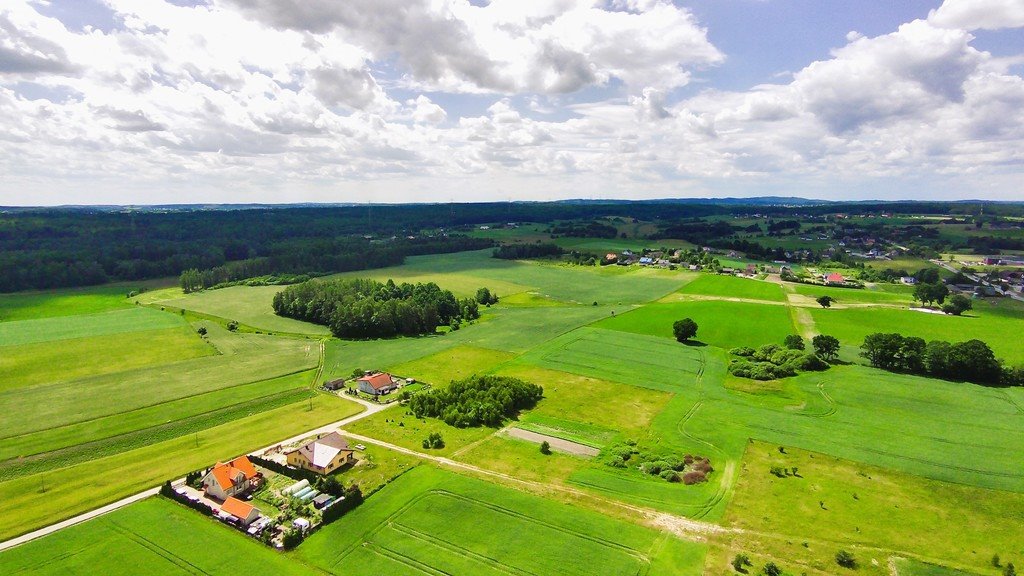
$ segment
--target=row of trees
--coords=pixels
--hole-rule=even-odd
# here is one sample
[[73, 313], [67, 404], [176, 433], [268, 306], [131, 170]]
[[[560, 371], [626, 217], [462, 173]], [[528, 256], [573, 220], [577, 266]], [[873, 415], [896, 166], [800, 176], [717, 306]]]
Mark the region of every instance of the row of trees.
[[521, 410], [533, 407], [543, 396], [543, 387], [516, 378], [499, 376], [473, 376], [463, 380], [452, 382], [448, 388], [434, 389], [414, 395], [408, 401], [408, 408], [417, 418], [428, 417], [438, 418], [450, 425], [458, 427], [500, 426], [505, 419], [513, 417]]
[[505, 259], [509, 260], [560, 256], [565, 251], [560, 247], [551, 243], [536, 243], [532, 244], [504, 244], [493, 251], [493, 258]]
[[874, 333], [867, 336], [862, 346], [862, 356], [868, 359], [872, 366], [888, 370], [933, 376], [946, 379], [961, 380], [984, 384], [1024, 385], [1024, 367], [1011, 368], [1002, 366], [986, 343], [976, 339], [954, 343], [938, 340], [927, 342], [921, 338], [904, 336], [896, 333]]
[[288, 287], [274, 296], [273, 309], [278, 315], [328, 326], [335, 336], [343, 338], [380, 338], [400, 335], [411, 336], [435, 332], [439, 325], [455, 325], [464, 320], [479, 318], [478, 300], [472, 298], [458, 299], [448, 290], [443, 290], [434, 283], [403, 283], [397, 286], [393, 280], [383, 283], [370, 279], [344, 279], [333, 281], [310, 281]]

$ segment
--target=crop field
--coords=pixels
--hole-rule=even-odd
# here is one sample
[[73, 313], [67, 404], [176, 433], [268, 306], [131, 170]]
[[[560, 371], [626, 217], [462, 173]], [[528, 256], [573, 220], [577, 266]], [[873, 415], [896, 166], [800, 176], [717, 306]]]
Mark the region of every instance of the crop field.
[[191, 327], [182, 326], [173, 328], [124, 333], [63, 340], [58, 343], [44, 342], [2, 347], [0, 354], [0, 391], [15, 388], [73, 380], [196, 358], [215, 354], [216, 350], [197, 336]]
[[330, 331], [326, 327], [279, 316], [273, 313], [272, 303], [274, 295], [282, 290], [282, 286], [233, 286], [214, 290], [208, 290], [185, 295], [178, 292], [178, 297], [158, 301], [160, 304], [236, 321], [264, 331], [318, 335], [329, 335]]
[[780, 302], [785, 302], [785, 297], [779, 284], [764, 281], [720, 275], [703, 274], [679, 290], [683, 293], [708, 295]]
[[595, 565], [606, 575], [679, 574], [700, 574], [704, 547], [594, 513], [421, 465], [407, 473], [372, 498], [373, 506], [363, 506], [313, 536], [297, 550], [298, 557], [312, 565], [337, 574], [432, 574], [436, 573], [493, 575], [513, 573], [549, 574], [553, 576], [593, 574]]
[[[196, 395], [309, 369], [317, 365], [318, 353], [313, 342], [244, 334], [217, 333], [211, 325], [211, 340], [219, 346], [223, 342], [230, 353], [153, 366], [128, 372], [96, 376], [73, 381], [0, 391], [0, 410], [21, 414], [23, 418], [3, 420], [0, 424], [0, 439], [118, 414]], [[88, 389], [89, 395], [81, 394]]]
[[10, 575], [125, 574], [142, 571], [148, 574], [173, 576], [180, 575], [226, 573], [301, 575], [315, 573], [311, 569], [280, 554], [230, 528], [166, 499], [154, 497], [0, 554], [0, 572]]
[[811, 310], [818, 332], [835, 336], [845, 345], [860, 346], [867, 334], [878, 332], [896, 332], [904, 335], [921, 337], [927, 341], [938, 339], [955, 342], [978, 338], [990, 345], [998, 358], [1002, 358], [1012, 365], [1024, 362], [1024, 347], [1017, 338], [1007, 338], [1007, 334], [1017, 334], [1024, 320], [1024, 313], [1015, 312], [1008, 308], [989, 310], [986, 302], [975, 302], [977, 309], [965, 313], [961, 317], [904, 310], [874, 308], [870, 309]]
[[[656, 337], [590, 328], [583, 328], [548, 342], [524, 355], [523, 360], [539, 367], [624, 383], [639, 387], [668, 392], [678, 391], [692, 385], [695, 376], [702, 368], [702, 356], [699, 349]], [[642, 368], [636, 361], [642, 357]]]
[[[973, 488], [959, 484], [935, 481], [875, 466], [791, 448], [781, 453], [774, 444], [755, 442], [748, 446], [736, 492], [725, 519], [726, 525], [743, 528], [750, 534], [770, 534], [784, 541], [800, 540], [798, 526], [814, 525], [814, 537], [836, 543], [831, 547], [816, 544], [799, 552], [781, 548], [772, 537], [738, 535], [735, 543], [747, 550], [769, 552], [779, 558], [799, 559], [810, 567], [832, 564], [831, 558], [839, 548], [864, 550], [856, 553], [862, 570], [870, 574], [888, 574], [885, 554], [862, 547], [895, 550], [985, 574], [991, 569], [990, 560], [995, 553], [1006, 561], [1020, 561], [1024, 556], [1019, 530], [1008, 530], [1007, 519], [1024, 515], [1024, 494]], [[768, 472], [771, 467], [798, 468], [798, 475], [774, 476]], [[910, 570], [907, 574], [945, 573]], [[805, 567], [788, 566], [793, 573]]]
[[6, 539], [94, 508], [137, 492], [157, 486], [164, 481], [182, 476], [188, 472], [235, 455], [262, 448], [290, 436], [358, 413], [363, 407], [343, 399], [321, 393], [307, 402], [294, 403], [172, 439], [117, 454], [6, 481], [0, 483], [0, 517], [19, 519], [0, 526], [0, 539]]
[[144, 307], [135, 308], [72, 316], [50, 317], [31, 320], [22, 320], [0, 323], [0, 346], [20, 345], [105, 335], [180, 327], [187, 324], [184, 320], [174, 315]]
[[688, 317], [693, 319], [699, 327], [695, 341], [727, 349], [738, 346], [756, 347], [768, 343], [781, 343], [785, 336], [796, 332], [788, 310], [783, 305], [765, 305], [743, 302], [714, 301], [687, 302], [650, 304], [624, 314], [618, 314], [613, 318], [608, 318], [596, 323], [596, 327], [633, 333], [673, 338], [672, 327], [674, 321]]

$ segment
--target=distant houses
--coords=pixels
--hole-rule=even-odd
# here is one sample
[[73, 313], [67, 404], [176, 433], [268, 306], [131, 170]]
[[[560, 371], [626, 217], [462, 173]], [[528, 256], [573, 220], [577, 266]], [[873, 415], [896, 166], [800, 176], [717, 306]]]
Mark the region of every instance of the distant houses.
[[205, 494], [218, 500], [225, 501], [231, 497], [244, 492], [258, 483], [259, 474], [254, 466], [246, 456], [241, 456], [227, 463], [217, 463], [201, 480], [203, 490]]
[[840, 285], [846, 283], [846, 278], [841, 274], [835, 272], [831, 272], [833, 273], [826, 274], [823, 279], [825, 284]]
[[382, 372], [377, 372], [360, 377], [357, 381], [357, 387], [362, 392], [376, 396], [389, 393], [397, 389], [399, 384], [390, 374]]
[[311, 441], [285, 454], [288, 465], [321, 474], [327, 474], [347, 465], [355, 462], [354, 451], [350, 449], [347, 441], [337, 432], [333, 432]]

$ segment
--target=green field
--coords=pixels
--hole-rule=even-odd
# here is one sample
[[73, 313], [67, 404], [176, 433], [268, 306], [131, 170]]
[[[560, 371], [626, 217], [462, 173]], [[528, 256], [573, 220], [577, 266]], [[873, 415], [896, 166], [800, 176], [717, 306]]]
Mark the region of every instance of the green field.
[[282, 290], [282, 286], [234, 286], [213, 290], [207, 290], [186, 295], [177, 290], [177, 297], [158, 301], [159, 304], [235, 321], [264, 331], [319, 335], [329, 335], [330, 331], [326, 327], [279, 316], [274, 313], [272, 306], [273, 295]]
[[20, 345], [123, 333], [179, 327], [187, 324], [183, 319], [172, 314], [144, 307], [136, 307], [127, 309], [72, 316], [51, 317], [29, 320], [20, 320], [0, 323], [0, 346]]
[[403, 475], [357, 510], [314, 535], [297, 550], [298, 558], [330, 572], [357, 576], [383, 573], [399, 575], [433, 573], [495, 575], [502, 574], [590, 575], [598, 571], [606, 575], [670, 574], [701, 574], [704, 547], [676, 539], [668, 535], [579, 509], [422, 465]]
[[680, 293], [707, 295], [780, 302], [786, 301], [780, 285], [774, 283], [763, 281], [723, 275], [702, 274], [681, 289]]
[[839, 306], [849, 303], [894, 304], [900, 304], [909, 305], [913, 302], [911, 296], [913, 288], [908, 286], [909, 290], [902, 290], [903, 285], [877, 285], [873, 288], [855, 289], [818, 286], [796, 283], [789, 283], [784, 286], [797, 294], [815, 298], [828, 295], [836, 301], [834, 305]]
[[1018, 333], [1024, 320], [1024, 312], [1016, 312], [1010, 308], [990, 308], [986, 301], [975, 302], [976, 310], [970, 311], [959, 317], [941, 314], [934, 314], [905, 310], [875, 308], [865, 309], [826, 310], [822, 309], [811, 310], [818, 332], [836, 336], [845, 346], [860, 346], [867, 334], [878, 332], [895, 332], [908, 336], [918, 336], [928, 341], [936, 339], [957, 342], [976, 338], [987, 343], [998, 357], [1012, 364], [1024, 363], [1024, 348], [1017, 339], [1006, 336]]
[[447, 386], [451, 381], [460, 380], [473, 375], [489, 373], [495, 367], [514, 358], [514, 354], [469, 346], [457, 346], [438, 353], [432, 354], [413, 361], [386, 367], [390, 372], [404, 378], [412, 377], [421, 382], [425, 382], [437, 386]]
[[675, 320], [690, 317], [700, 326], [695, 340], [710, 345], [727, 349], [739, 346], [755, 347], [769, 343], [781, 343], [787, 334], [796, 333], [789, 312], [785, 306], [723, 301], [695, 301], [691, 302], [663, 303], [650, 304], [627, 313], [603, 320], [594, 326], [627, 332], [673, 338], [672, 325]]
[[123, 574], [139, 573], [173, 576], [179, 575], [236, 573], [296, 575], [315, 574], [315, 570], [293, 561], [235, 530], [166, 499], [154, 497], [0, 554], [0, 572], [10, 575]]
[[0, 357], [0, 391], [17, 388], [75, 380], [87, 377], [128, 371], [139, 368], [213, 355], [217, 351], [197, 336], [191, 327], [178, 327], [62, 340], [59, 344], [44, 342], [3, 347]]
[[90, 314], [131, 307], [134, 301], [126, 298], [126, 294], [139, 288], [118, 284], [84, 288], [8, 294], [0, 294], [0, 322], [38, 319], [42, 318]]
[[[757, 442], [748, 446], [735, 496], [729, 508], [725, 523], [753, 534], [770, 534], [781, 540], [799, 540], [802, 535], [835, 543], [830, 547], [817, 542], [800, 554], [807, 565], [828, 564], [832, 555], [840, 548], [856, 550], [862, 569], [872, 574], [886, 574], [886, 553], [868, 549], [891, 550], [984, 573], [991, 569], [990, 560], [995, 553], [1009, 562], [1024, 555], [1019, 530], [1007, 530], [1007, 519], [1024, 516], [1024, 494], [973, 488], [959, 484], [933, 481], [867, 464], [856, 463], [817, 453], [792, 449], [780, 454], [776, 445]], [[752, 551], [773, 552], [776, 558], [787, 554], [774, 539], [761, 536], [738, 536], [734, 543]], [[798, 467], [799, 476], [776, 477], [768, 473], [771, 466]], [[813, 535], [799, 529], [813, 524]], [[930, 573], [913, 570], [910, 574]]]

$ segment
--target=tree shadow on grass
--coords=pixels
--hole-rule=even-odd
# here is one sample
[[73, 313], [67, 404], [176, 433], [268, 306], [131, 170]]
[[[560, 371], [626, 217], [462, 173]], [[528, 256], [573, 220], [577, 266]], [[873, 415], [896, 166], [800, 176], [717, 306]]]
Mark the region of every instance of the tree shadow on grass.
[[705, 347], [708, 345], [702, 341], [694, 340], [687, 340], [680, 343], [687, 346], [694, 347]]

